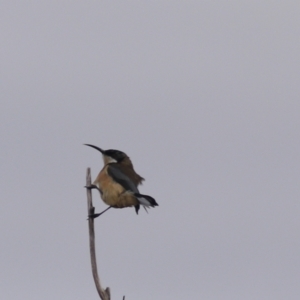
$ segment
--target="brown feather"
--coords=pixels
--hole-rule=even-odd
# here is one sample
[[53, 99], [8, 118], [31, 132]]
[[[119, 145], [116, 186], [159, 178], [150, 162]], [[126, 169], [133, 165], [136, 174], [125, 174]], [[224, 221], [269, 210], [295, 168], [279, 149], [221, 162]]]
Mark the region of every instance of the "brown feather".
[[108, 175], [107, 170], [108, 165], [106, 165], [101, 171], [93, 183], [93, 184], [97, 186], [101, 192], [101, 198], [106, 204], [115, 208], [121, 208], [134, 206], [139, 204], [137, 199], [131, 192], [127, 192], [121, 185], [117, 183]]
[[123, 173], [129, 177], [136, 186], [140, 185], [145, 179], [135, 172], [133, 165], [129, 157], [125, 157], [121, 162], [122, 163], [118, 163], [118, 166]]

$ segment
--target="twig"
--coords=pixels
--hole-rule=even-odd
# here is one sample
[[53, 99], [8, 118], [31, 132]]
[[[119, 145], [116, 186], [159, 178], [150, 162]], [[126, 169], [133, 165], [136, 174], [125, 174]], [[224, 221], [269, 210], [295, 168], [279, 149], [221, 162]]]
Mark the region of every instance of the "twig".
[[[88, 219], [89, 227], [89, 236], [90, 252], [91, 260], [92, 272], [97, 291], [99, 295], [102, 300], [109, 300], [111, 299], [110, 294], [110, 290], [108, 286], [105, 290], [101, 287], [99, 276], [98, 275], [96, 259], [95, 246], [95, 238], [94, 225], [94, 221], [93, 217]], [[87, 193], [88, 215], [90, 215], [94, 214], [94, 212], [95, 208], [93, 207], [92, 198], [92, 194], [91, 189], [87, 189]], [[90, 168], [87, 168], [86, 181], [86, 186], [90, 187], [91, 183], [91, 172]]]

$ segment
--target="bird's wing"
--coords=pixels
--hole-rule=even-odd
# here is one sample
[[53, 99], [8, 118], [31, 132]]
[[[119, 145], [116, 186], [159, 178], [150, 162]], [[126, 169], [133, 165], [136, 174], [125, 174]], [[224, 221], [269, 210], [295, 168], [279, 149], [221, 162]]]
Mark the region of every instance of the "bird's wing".
[[112, 163], [108, 165], [107, 170], [108, 175], [116, 182], [122, 186], [126, 190], [132, 191], [134, 193], [139, 193], [139, 192], [136, 186], [130, 178], [121, 171], [117, 164], [113, 163]]

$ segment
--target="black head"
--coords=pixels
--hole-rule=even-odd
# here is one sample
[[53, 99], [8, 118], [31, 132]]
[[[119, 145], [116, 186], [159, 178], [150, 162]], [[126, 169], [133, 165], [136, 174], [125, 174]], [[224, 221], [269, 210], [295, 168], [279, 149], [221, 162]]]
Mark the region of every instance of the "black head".
[[112, 149], [106, 150], [104, 150], [96, 146], [89, 144], [85, 144], [83, 145], [89, 146], [101, 152], [104, 158], [104, 156], [105, 156], [109, 157], [118, 162], [121, 162], [124, 158], [128, 157], [124, 152], [117, 150]]
[[112, 158], [118, 162], [120, 162], [125, 158], [128, 156], [123, 152], [118, 150], [110, 149], [109, 150], [105, 150], [102, 154], [108, 156]]

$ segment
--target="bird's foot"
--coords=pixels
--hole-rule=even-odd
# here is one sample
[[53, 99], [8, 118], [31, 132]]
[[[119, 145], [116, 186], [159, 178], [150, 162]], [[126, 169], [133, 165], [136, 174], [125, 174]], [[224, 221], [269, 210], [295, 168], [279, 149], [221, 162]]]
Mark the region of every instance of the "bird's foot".
[[97, 189], [99, 188], [95, 185], [91, 184], [90, 186], [85, 186], [83, 187], [89, 190], [96, 189]]
[[112, 207], [110, 205], [109, 207], [100, 213], [94, 214], [89, 214], [88, 219], [88, 220], [97, 218], [98, 217], [104, 213]]

